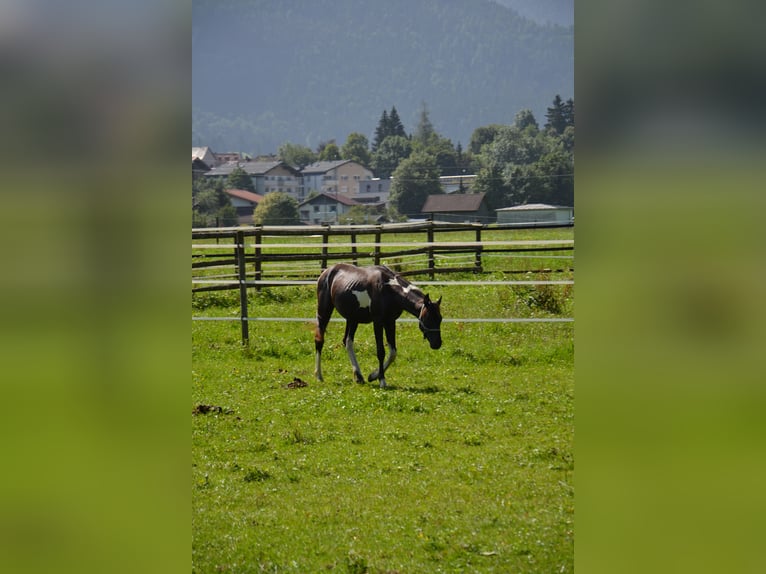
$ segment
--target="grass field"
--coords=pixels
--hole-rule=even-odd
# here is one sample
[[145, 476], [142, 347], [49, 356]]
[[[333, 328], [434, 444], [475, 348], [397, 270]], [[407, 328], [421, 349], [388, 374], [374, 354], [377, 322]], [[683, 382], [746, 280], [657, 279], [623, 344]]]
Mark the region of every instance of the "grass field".
[[[249, 348], [242, 348], [238, 322], [192, 322], [192, 407], [211, 405], [209, 412], [192, 415], [193, 572], [572, 572], [574, 528], [574, 400], [572, 323], [491, 324], [444, 323], [442, 350], [430, 351], [414, 323], [401, 323], [397, 331], [399, 355], [387, 375], [389, 388], [353, 383], [346, 353], [342, 346], [343, 324], [331, 322], [323, 355], [324, 384], [313, 379], [313, 325], [309, 323], [251, 323]], [[553, 317], [573, 314], [572, 287], [448, 286], [427, 289], [435, 298], [442, 294], [444, 317]], [[314, 290], [309, 287], [264, 289], [250, 298], [251, 316], [314, 316]], [[235, 293], [195, 294], [193, 315], [237, 316], [238, 300]], [[363, 324], [356, 335], [357, 354], [364, 373], [375, 367], [373, 329]], [[298, 378], [308, 386], [291, 385]]]

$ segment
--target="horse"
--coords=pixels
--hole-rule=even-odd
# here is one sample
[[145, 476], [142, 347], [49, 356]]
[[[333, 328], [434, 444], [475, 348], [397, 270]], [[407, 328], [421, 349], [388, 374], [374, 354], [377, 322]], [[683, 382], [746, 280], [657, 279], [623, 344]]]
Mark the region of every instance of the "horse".
[[[334, 308], [347, 320], [343, 342], [353, 369], [354, 380], [359, 383], [365, 382], [354, 352], [354, 337], [359, 323], [373, 323], [378, 361], [378, 368], [369, 375], [368, 382], [378, 379], [380, 388], [386, 387], [385, 373], [397, 356], [395, 333], [396, 321], [404, 310], [418, 318], [419, 328], [432, 349], [437, 350], [442, 344], [440, 327], [442, 320], [440, 311], [441, 297], [435, 302], [415, 286], [385, 266], [358, 267], [340, 262], [324, 270], [317, 280], [317, 323], [315, 333], [315, 375], [318, 381], [322, 381], [321, 356], [326, 329]], [[383, 337], [384, 331], [390, 355], [385, 356]]]

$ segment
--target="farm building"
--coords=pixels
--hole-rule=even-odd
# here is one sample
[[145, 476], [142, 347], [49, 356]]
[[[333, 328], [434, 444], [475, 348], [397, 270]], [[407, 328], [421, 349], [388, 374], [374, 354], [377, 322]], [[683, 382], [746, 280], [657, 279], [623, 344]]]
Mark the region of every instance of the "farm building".
[[263, 198], [263, 196], [246, 190], [236, 189], [231, 188], [223, 190], [229, 197], [233, 206], [236, 210], [239, 224], [253, 224], [253, 219], [254, 211], [258, 204]]
[[434, 221], [457, 222], [487, 222], [491, 217], [490, 211], [486, 204], [484, 193], [468, 194], [447, 194], [429, 195], [421, 210], [422, 214], [429, 217]]
[[557, 206], [537, 203], [535, 204], [527, 204], [503, 208], [497, 210], [497, 224], [521, 224], [544, 223], [558, 223], [563, 224], [572, 222], [574, 208], [569, 206]]
[[359, 204], [352, 199], [342, 194], [337, 194], [332, 195], [325, 193], [320, 193], [298, 205], [301, 222], [308, 225], [336, 224], [340, 221], [340, 217], [347, 212], [354, 206]]

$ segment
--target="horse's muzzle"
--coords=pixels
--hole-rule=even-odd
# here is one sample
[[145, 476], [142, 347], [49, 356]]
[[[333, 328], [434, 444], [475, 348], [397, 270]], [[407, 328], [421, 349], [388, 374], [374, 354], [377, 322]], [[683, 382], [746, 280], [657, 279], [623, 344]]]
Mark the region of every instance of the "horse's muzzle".
[[442, 343], [441, 339], [437, 339], [439, 340], [429, 340], [429, 342], [431, 349], [436, 350], [437, 350], [441, 347]]

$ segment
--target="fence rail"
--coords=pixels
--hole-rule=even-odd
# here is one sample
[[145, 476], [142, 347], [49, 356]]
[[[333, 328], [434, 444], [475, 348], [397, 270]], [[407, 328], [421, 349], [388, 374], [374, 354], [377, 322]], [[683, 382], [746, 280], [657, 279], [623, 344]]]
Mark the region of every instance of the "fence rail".
[[[239, 289], [240, 301], [240, 318], [193, 318], [196, 320], [241, 320], [243, 342], [247, 343], [249, 337], [248, 326], [251, 321], [280, 319], [248, 318], [248, 289], [280, 286], [313, 285], [319, 273], [334, 262], [343, 261], [358, 264], [388, 264], [403, 276], [426, 275], [431, 281], [417, 281], [422, 284], [503, 285], [573, 285], [573, 280], [552, 280], [548, 279], [489, 281], [435, 281], [436, 274], [465, 273], [476, 275], [487, 273], [487, 260], [491, 258], [516, 258], [527, 261], [543, 260], [567, 262], [573, 260], [574, 241], [569, 239], [553, 240], [486, 239], [486, 232], [518, 231], [519, 227], [476, 224], [430, 222], [406, 224], [322, 226], [265, 226], [192, 230], [192, 292]], [[570, 266], [491, 270], [503, 274], [550, 274], [574, 271]], [[463, 319], [462, 322], [530, 322], [522, 319]], [[448, 241], [450, 234], [463, 233], [459, 240]], [[413, 234], [424, 234], [424, 240], [412, 239]], [[474, 240], [465, 240], [465, 232], [472, 234]], [[302, 237], [302, 243], [284, 239]], [[545, 227], [572, 227], [567, 225], [546, 225]], [[394, 236], [408, 234], [407, 241]], [[369, 235], [373, 240], [358, 240]]]

